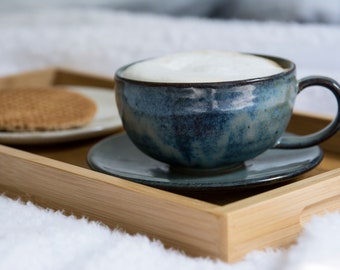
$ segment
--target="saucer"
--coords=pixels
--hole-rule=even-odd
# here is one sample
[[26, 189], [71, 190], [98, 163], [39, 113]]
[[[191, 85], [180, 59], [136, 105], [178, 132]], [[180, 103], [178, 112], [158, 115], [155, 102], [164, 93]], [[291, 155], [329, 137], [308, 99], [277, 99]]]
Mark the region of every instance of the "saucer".
[[218, 175], [192, 175], [180, 174], [171, 170], [169, 165], [153, 159], [146, 155], [136, 148], [125, 133], [107, 137], [99, 142], [91, 148], [88, 154], [88, 162], [91, 168], [98, 171], [146, 185], [167, 190], [196, 191], [218, 190], [222, 190], [234, 188], [247, 188], [279, 183], [310, 170], [319, 164], [323, 157], [323, 151], [317, 146], [300, 149], [287, 150], [279, 149], [270, 149], [253, 159], [245, 162], [244, 166], [234, 171]]

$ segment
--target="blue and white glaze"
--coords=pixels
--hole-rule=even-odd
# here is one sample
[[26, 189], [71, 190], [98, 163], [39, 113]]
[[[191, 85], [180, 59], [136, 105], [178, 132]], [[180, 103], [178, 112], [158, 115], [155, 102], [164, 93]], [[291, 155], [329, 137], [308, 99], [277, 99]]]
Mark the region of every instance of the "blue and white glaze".
[[275, 145], [287, 126], [291, 116], [296, 95], [298, 90], [294, 65], [287, 61], [284, 72], [270, 77], [238, 82], [204, 83], [155, 83], [135, 81], [123, 78], [121, 74], [124, 68], [117, 72], [115, 89], [118, 108], [125, 129], [132, 142], [143, 152], [160, 161], [179, 167], [187, 167], [197, 169], [213, 169], [243, 162], [256, 156]]
[[329, 126], [317, 133], [301, 137], [296, 136], [280, 138], [285, 131], [291, 117], [296, 96], [304, 88], [311, 85], [322, 85], [332, 91], [340, 108], [340, 85], [331, 79], [323, 77], [311, 77], [304, 80], [301, 85], [296, 80], [294, 63], [280, 58], [263, 56], [275, 61], [284, 68], [283, 72], [267, 77], [238, 81], [211, 83], [168, 83], [146, 82], [124, 78], [123, 73], [129, 65], [122, 67], [116, 72], [115, 81], [116, 101], [123, 125], [131, 141], [144, 153], [160, 161], [170, 164], [175, 168], [189, 172], [199, 172], [213, 170], [219, 171], [233, 167], [257, 156], [272, 147], [283, 148], [301, 148], [317, 144], [333, 135], [340, 127], [340, 109], [337, 116]]

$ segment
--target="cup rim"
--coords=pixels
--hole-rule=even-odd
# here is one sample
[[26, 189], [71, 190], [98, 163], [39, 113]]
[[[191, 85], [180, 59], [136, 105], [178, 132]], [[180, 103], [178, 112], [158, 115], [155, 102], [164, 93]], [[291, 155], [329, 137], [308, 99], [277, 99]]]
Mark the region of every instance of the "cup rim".
[[292, 73], [295, 73], [296, 67], [295, 63], [287, 59], [280, 57], [268, 55], [249, 53], [241, 53], [244, 54], [251, 55], [260, 57], [268, 59], [278, 63], [281, 67], [285, 68], [282, 72], [275, 74], [267, 76], [252, 78], [248, 79], [238, 80], [211, 82], [162, 82], [146, 81], [127, 78], [122, 75], [123, 71], [129, 67], [135, 64], [153, 59], [154, 58], [150, 58], [144, 59], [130, 63], [121, 67], [115, 72], [114, 79], [118, 81], [124, 81], [136, 84], [152, 86], [175, 87], [192, 87], [203, 88], [209, 86], [225, 86], [240, 85], [279, 79], [280, 77], [284, 77]]

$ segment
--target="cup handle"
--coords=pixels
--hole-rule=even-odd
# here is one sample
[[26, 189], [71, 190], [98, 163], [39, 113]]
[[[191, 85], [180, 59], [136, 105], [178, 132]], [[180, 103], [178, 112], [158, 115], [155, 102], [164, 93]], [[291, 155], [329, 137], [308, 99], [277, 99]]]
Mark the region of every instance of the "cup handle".
[[296, 135], [288, 136], [284, 136], [279, 139], [274, 147], [274, 148], [287, 149], [293, 149], [309, 147], [320, 143], [324, 141], [334, 135], [340, 128], [340, 85], [336, 81], [332, 79], [327, 77], [317, 76], [310, 76], [300, 80], [298, 83], [298, 94], [306, 88], [310, 86], [321, 86], [326, 88], [331, 91], [334, 95], [336, 99], [337, 103], [337, 113], [335, 117], [331, 123], [321, 130], [317, 132], [308, 135], [300, 136]]

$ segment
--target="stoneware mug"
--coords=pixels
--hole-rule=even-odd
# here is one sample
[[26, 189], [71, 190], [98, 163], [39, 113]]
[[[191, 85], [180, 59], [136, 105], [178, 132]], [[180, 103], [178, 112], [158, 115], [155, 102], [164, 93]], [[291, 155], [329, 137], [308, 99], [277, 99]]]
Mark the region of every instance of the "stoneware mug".
[[[123, 73], [125, 69], [135, 63], [119, 68], [115, 75], [115, 88], [117, 105], [124, 128], [131, 141], [144, 153], [160, 161], [170, 164], [172, 168], [185, 172], [193, 173], [207, 171], [223, 171], [237, 167], [245, 161], [253, 158], [270, 148], [291, 149], [309, 147], [320, 143], [335, 134], [340, 129], [340, 87], [338, 83], [330, 78], [318, 76], [307, 77], [297, 81], [295, 64], [288, 60], [270, 56], [258, 55], [274, 61], [284, 68], [283, 72], [273, 75], [254, 79], [209, 83], [177, 83], [151, 82], [131, 79], [124, 77]], [[296, 96], [307, 87], [316, 85], [323, 86], [334, 94], [338, 107], [337, 115], [329, 125], [320, 131], [306, 136], [288, 136], [284, 134], [291, 117]]]

